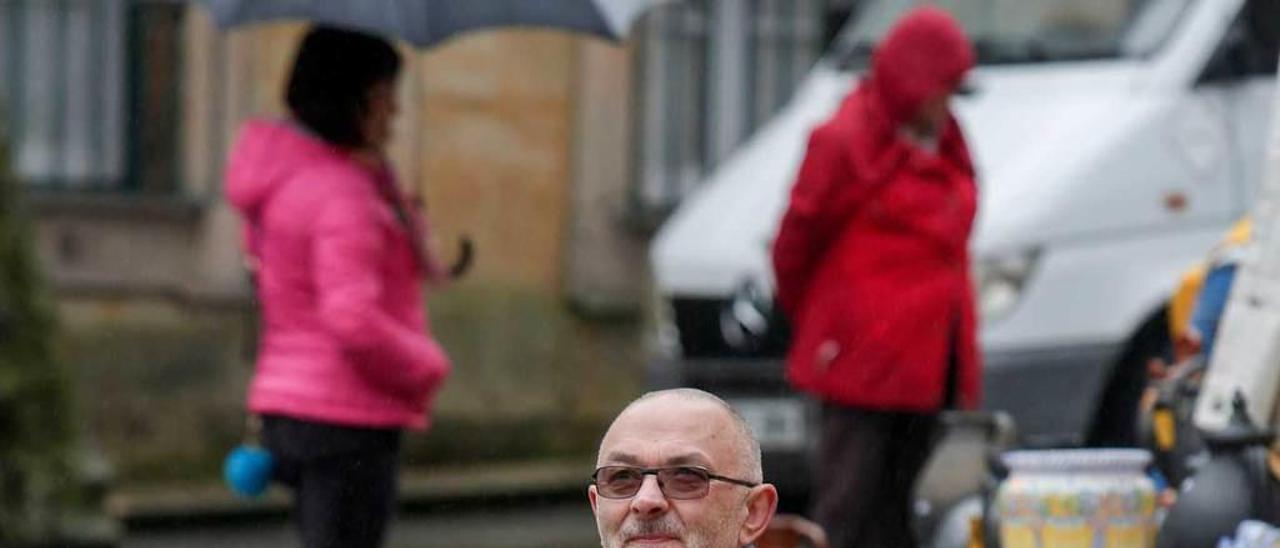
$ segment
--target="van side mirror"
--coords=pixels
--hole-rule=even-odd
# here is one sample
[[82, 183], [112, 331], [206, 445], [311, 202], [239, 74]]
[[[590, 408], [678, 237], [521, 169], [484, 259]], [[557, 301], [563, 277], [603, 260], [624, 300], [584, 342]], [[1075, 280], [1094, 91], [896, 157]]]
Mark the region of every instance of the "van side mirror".
[[1198, 81], [1199, 84], [1210, 84], [1227, 83], [1239, 80], [1247, 76], [1253, 72], [1250, 40], [1244, 27], [1238, 22], [1230, 27], [1219, 46], [1210, 59]]

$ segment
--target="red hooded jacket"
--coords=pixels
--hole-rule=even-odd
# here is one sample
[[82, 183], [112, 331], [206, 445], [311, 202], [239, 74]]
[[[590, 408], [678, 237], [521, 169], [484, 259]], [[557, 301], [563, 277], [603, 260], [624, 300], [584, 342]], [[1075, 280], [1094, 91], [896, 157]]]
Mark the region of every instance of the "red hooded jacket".
[[936, 411], [944, 404], [949, 363], [956, 365], [957, 404], [975, 408], [980, 400], [980, 365], [976, 341], [977, 325], [967, 245], [976, 210], [976, 190], [970, 157], [958, 124], [950, 116], [933, 152], [904, 139], [901, 129], [929, 98], [954, 88], [974, 63], [973, 47], [953, 18], [941, 9], [928, 7], [913, 10], [891, 30], [874, 52], [870, 72], [828, 121], [814, 131], [772, 251], [779, 301], [794, 323], [794, 336], [787, 363], [787, 378], [799, 389], [834, 403], [880, 410]]

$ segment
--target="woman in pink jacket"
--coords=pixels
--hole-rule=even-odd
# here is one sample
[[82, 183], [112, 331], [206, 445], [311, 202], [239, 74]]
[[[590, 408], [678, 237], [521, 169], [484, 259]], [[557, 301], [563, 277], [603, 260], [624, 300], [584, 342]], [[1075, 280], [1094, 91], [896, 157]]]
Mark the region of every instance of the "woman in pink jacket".
[[242, 130], [227, 167], [227, 197], [243, 216], [246, 252], [254, 266], [264, 326], [248, 402], [250, 412], [262, 417], [264, 443], [276, 459], [275, 478], [294, 490], [296, 518], [305, 547], [378, 547], [395, 503], [401, 430], [426, 428], [430, 403], [452, 367], [443, 350], [428, 333], [420, 285], [422, 280], [443, 281], [445, 274], [423, 244], [425, 224], [398, 189], [383, 158], [396, 108], [394, 91], [402, 60], [387, 42], [364, 34], [317, 27], [303, 39], [288, 85], [286, 101], [292, 116], [288, 121], [250, 121]]

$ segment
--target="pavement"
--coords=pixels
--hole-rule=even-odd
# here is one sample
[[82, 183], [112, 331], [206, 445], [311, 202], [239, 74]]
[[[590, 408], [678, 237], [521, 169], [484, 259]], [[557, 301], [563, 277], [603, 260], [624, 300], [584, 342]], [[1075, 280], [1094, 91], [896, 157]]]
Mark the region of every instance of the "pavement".
[[[547, 503], [498, 509], [490, 508], [459, 511], [440, 510], [427, 512], [400, 513], [390, 525], [384, 547], [393, 548], [596, 548], [600, 546], [593, 516], [586, 499], [570, 502]], [[117, 548], [299, 548], [298, 536], [291, 522], [269, 521], [130, 530]]]

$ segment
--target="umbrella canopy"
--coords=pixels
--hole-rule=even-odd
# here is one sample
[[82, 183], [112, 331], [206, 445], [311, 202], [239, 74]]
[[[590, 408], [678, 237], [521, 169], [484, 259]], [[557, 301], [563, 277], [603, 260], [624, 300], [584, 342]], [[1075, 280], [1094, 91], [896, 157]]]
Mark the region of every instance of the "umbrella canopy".
[[571, 30], [616, 40], [625, 36], [635, 18], [648, 8], [668, 0], [323, 0], [197, 0], [210, 9], [219, 26], [224, 28], [264, 21], [299, 18], [342, 27], [397, 37], [420, 47], [430, 47], [464, 32], [495, 27], [538, 27]]

